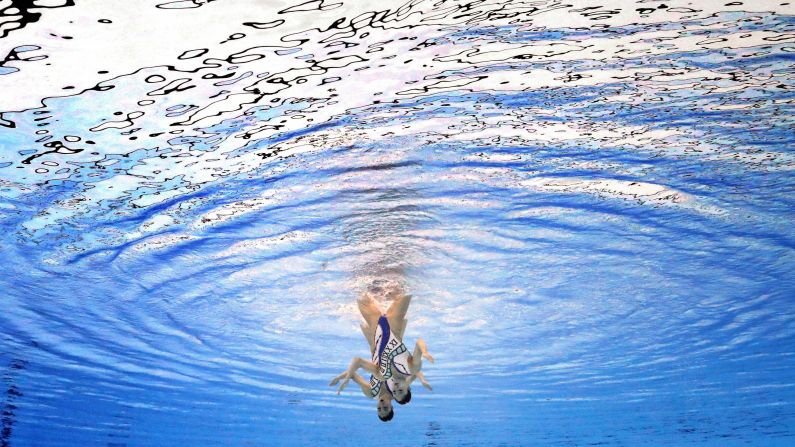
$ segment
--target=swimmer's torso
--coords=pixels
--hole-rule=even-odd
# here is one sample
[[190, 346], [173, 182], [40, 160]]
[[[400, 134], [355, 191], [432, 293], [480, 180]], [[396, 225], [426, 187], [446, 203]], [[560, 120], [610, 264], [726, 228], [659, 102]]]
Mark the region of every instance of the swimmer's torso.
[[395, 380], [400, 379], [411, 374], [410, 365], [410, 355], [404, 343], [391, 331], [388, 320], [385, 316], [381, 316], [375, 329], [373, 343], [372, 362], [378, 366], [380, 373], [384, 376], [384, 381], [379, 380], [372, 376], [370, 379], [370, 397], [377, 397], [382, 391], [382, 384], [386, 384], [387, 391], [391, 394], [391, 390], [394, 389]]

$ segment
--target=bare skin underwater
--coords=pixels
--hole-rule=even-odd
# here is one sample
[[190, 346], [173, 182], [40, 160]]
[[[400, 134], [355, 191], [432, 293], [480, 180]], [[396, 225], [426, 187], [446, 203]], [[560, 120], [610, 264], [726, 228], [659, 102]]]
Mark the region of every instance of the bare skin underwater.
[[[338, 394], [345, 388], [351, 379], [359, 385], [362, 392], [367, 397], [377, 399], [377, 409], [379, 418], [384, 421], [390, 421], [394, 415], [392, 404], [393, 399], [402, 404], [408, 403], [411, 398], [410, 384], [418, 378], [425, 388], [433, 390], [421, 371], [423, 357], [433, 364], [434, 359], [428, 352], [426, 344], [421, 338], [417, 340], [413, 353], [409, 353], [402, 341], [407, 322], [405, 317], [412, 297], [399, 290], [389, 295], [393, 300], [386, 313], [382, 313], [378, 304], [371, 293], [364, 293], [358, 301], [358, 306], [364, 321], [361, 325], [362, 332], [369, 344], [372, 360], [367, 360], [360, 357], [354, 357], [348, 369], [333, 379], [328, 385], [333, 386], [342, 381], [338, 389]], [[356, 372], [361, 368], [373, 374], [369, 382]]]

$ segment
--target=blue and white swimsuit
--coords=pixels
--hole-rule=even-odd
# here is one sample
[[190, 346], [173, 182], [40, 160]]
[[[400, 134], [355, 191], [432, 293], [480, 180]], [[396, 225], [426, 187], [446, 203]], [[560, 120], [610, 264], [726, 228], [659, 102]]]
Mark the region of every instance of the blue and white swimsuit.
[[373, 376], [370, 377], [370, 394], [372, 398], [377, 397], [381, 389], [382, 383], [386, 384], [387, 389], [391, 394], [395, 384], [395, 372], [408, 377], [411, 373], [409, 362], [410, 355], [404, 343], [391, 331], [389, 323], [385, 316], [381, 316], [378, 321], [374, 337], [372, 362], [378, 366], [380, 373], [385, 377], [383, 381], [377, 379]]

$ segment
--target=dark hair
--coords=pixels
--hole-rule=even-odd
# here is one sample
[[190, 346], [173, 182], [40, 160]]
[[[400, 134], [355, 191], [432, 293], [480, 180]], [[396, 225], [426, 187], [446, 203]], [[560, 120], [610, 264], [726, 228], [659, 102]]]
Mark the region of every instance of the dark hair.
[[390, 410], [390, 411], [387, 415], [383, 417], [380, 415], [378, 415], [379, 419], [380, 419], [385, 422], [392, 420], [394, 416], [394, 411], [391, 407]]
[[407, 388], [407, 392], [405, 396], [402, 401], [396, 399], [397, 402], [402, 405], [409, 403], [411, 399], [411, 392], [410, 388]]

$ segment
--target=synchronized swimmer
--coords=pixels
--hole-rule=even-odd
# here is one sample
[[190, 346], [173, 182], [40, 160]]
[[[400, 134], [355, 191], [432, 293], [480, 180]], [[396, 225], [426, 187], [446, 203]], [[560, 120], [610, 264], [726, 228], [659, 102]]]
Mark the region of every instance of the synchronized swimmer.
[[[407, 322], [405, 317], [412, 297], [399, 292], [385, 314], [381, 312], [378, 305], [370, 293], [366, 293], [358, 301], [358, 307], [365, 321], [361, 326], [362, 332], [370, 345], [371, 361], [358, 357], [354, 357], [348, 369], [333, 379], [329, 385], [333, 386], [342, 381], [338, 389], [338, 395], [352, 379], [359, 385], [364, 395], [377, 400], [378, 417], [383, 421], [390, 421], [394, 415], [391, 399], [396, 400], [400, 405], [407, 404], [411, 399], [411, 383], [417, 378], [428, 390], [433, 390], [421, 371], [423, 357], [433, 364], [434, 359], [428, 352], [426, 344], [421, 338], [417, 340], [413, 353], [409, 352], [402, 340]], [[371, 373], [370, 381], [367, 381], [357, 373], [359, 367]]]

